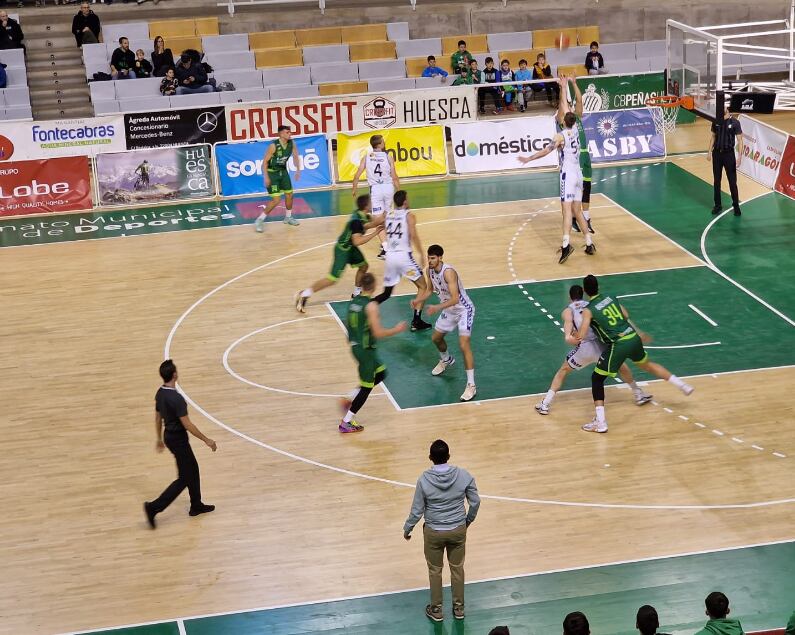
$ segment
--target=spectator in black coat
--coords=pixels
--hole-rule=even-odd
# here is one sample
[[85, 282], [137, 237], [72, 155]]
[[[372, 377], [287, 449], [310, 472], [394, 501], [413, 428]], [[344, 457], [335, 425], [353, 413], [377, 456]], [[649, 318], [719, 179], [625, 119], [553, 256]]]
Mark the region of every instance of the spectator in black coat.
[[110, 64], [111, 70], [111, 75], [114, 80], [129, 79], [136, 79], [136, 74], [134, 70], [136, 60], [136, 56], [129, 48], [129, 42], [127, 37], [121, 37], [119, 40], [120, 47], [115, 49], [112, 55]]
[[177, 95], [200, 93], [209, 93], [214, 92], [213, 86], [208, 83], [208, 77], [201, 63], [194, 61], [190, 55], [183, 53], [177, 66], [175, 71], [175, 75], [179, 85], [177, 89]]
[[20, 48], [24, 48], [22, 42], [24, 35], [20, 26], [17, 21], [9, 17], [5, 10], [0, 10], [0, 50], [4, 50]]
[[157, 77], [165, 77], [167, 70], [175, 68], [175, 64], [173, 54], [170, 48], [165, 48], [163, 36], [157, 36], [154, 40], [154, 47], [151, 58], [153, 69], [153, 75]]
[[590, 51], [586, 54], [585, 65], [589, 75], [597, 75], [606, 73], [604, 66], [604, 61], [603, 56], [599, 53], [598, 48], [599, 47], [598, 42], [594, 41], [590, 43]]
[[84, 44], [100, 42], [101, 30], [101, 25], [99, 17], [92, 11], [88, 2], [82, 2], [79, 12], [74, 16], [72, 24], [72, 32], [75, 36], [78, 49]]
[[133, 70], [134, 70], [136, 78], [148, 78], [152, 77], [152, 72], [153, 68], [151, 63], [145, 58], [145, 52], [141, 49], [136, 50], [136, 58]]

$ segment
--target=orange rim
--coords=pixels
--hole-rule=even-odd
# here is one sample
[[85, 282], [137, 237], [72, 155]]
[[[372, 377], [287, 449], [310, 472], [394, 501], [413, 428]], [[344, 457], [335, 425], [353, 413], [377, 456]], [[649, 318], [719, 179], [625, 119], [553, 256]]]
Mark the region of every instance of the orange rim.
[[653, 96], [646, 100], [646, 105], [649, 107], [671, 108], [683, 105], [683, 99], [674, 95], [662, 95], [660, 96]]

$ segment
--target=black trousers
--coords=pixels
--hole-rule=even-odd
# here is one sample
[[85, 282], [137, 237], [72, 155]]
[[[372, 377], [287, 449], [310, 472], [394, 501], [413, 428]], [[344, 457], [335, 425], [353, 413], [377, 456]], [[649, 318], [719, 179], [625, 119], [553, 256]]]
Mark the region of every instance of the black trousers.
[[558, 101], [560, 97], [560, 85], [555, 82], [544, 82], [544, 84], [531, 84], [532, 90], [537, 93], [545, 89], [548, 101]]
[[478, 91], [479, 111], [483, 111], [485, 108], [485, 103], [486, 95], [491, 95], [494, 103], [495, 108], [503, 108], [503, 100], [497, 87], [488, 87], [486, 88], [479, 88]]
[[732, 149], [723, 151], [713, 150], [712, 155], [712, 159], [714, 187], [714, 201], [715, 207], [721, 207], [721, 189], [722, 173], [725, 168], [726, 174], [732, 199], [732, 203], [735, 208], [739, 208], [739, 199], [737, 185], [737, 169], [735, 151]]
[[201, 506], [201, 496], [199, 466], [188, 440], [182, 439], [171, 439], [166, 435], [164, 441], [166, 446], [175, 457], [178, 475], [176, 480], [169, 485], [156, 500], [151, 502], [151, 508], [155, 513], [159, 513], [166, 509], [182, 492], [186, 487], [189, 491], [191, 508]]

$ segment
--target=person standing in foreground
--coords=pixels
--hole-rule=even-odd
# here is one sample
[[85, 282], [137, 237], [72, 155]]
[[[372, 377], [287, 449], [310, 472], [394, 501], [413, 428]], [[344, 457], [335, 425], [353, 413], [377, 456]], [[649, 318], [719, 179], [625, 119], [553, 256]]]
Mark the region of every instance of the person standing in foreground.
[[200, 477], [198, 464], [189, 443], [188, 432], [203, 441], [214, 453], [217, 449], [217, 443], [203, 434], [191, 421], [188, 415], [186, 401], [176, 388], [178, 377], [177, 369], [172, 359], [167, 359], [160, 365], [159, 372], [164, 383], [157, 392], [155, 397], [156, 409], [155, 422], [157, 439], [156, 448], [159, 453], [167, 446], [176, 459], [178, 478], [170, 484], [155, 501], [144, 503], [144, 510], [151, 529], [156, 529], [155, 516], [166, 509], [187, 486], [189, 491], [191, 504], [189, 512], [190, 517], [214, 511], [215, 505], [205, 505], [201, 499]]
[[[412, 531], [422, 516], [426, 519], [423, 527], [424, 551], [429, 573], [431, 603], [425, 607], [426, 616], [434, 622], [443, 622], [442, 570], [445, 550], [450, 568], [454, 619], [460, 620], [465, 618], [464, 595], [465, 586], [464, 567], [467, 528], [476, 518], [481, 503], [474, 478], [465, 469], [448, 464], [450, 453], [446, 442], [440, 439], [431, 443], [429, 457], [434, 466], [422, 473], [417, 482], [411, 510], [403, 529], [405, 539], [410, 540]], [[470, 508], [465, 510], [465, 498]]]
[[263, 173], [265, 186], [271, 198], [255, 222], [255, 230], [259, 233], [263, 233], [265, 219], [281, 201], [282, 195], [285, 197], [286, 213], [283, 223], [290, 225], [299, 225], [298, 221], [292, 217], [293, 195], [293, 189], [287, 166], [288, 162], [292, 157], [295, 167], [295, 178], [297, 182], [300, 178], [301, 167], [297, 148], [291, 138], [291, 132], [289, 126], [281, 125], [277, 129], [278, 137], [267, 149], [262, 162], [266, 168]]
[[695, 635], [743, 635], [744, 631], [739, 620], [726, 617], [730, 614], [729, 601], [726, 595], [721, 592], [711, 592], [705, 600], [706, 615], [710, 618], [703, 629]]
[[580, 342], [587, 340], [591, 326], [601, 341], [606, 347], [599, 359], [592, 375], [592, 392], [595, 408], [595, 417], [591, 422], [583, 425], [582, 429], [589, 432], [606, 433], [608, 429], [604, 408], [605, 393], [604, 384], [607, 377], [615, 377], [622, 364], [629, 359], [641, 368], [661, 379], [668, 381], [678, 388], [688, 397], [695, 389], [684, 382], [661, 365], [650, 361], [643, 345], [644, 341], [648, 342], [651, 338], [636, 327], [629, 321], [629, 315], [625, 308], [607, 294], [600, 294], [597, 278], [589, 274], [583, 281], [583, 287], [590, 300], [588, 307], [582, 309], [582, 319], [576, 338]]
[[[707, 157], [707, 161], [712, 161], [713, 173], [714, 203], [712, 214], [716, 215], [722, 212], [721, 189], [722, 172], [725, 170], [731, 194], [734, 216], [740, 216], [741, 212], [737, 184], [737, 169], [741, 163], [744, 150], [742, 130], [740, 122], [732, 117], [727, 104], [724, 111], [722, 120], [718, 118], [712, 125], [710, 142]], [[735, 145], [738, 140], [737, 155], [735, 155]]]
[[340, 433], [352, 433], [361, 431], [365, 428], [353, 419], [366, 401], [374, 386], [382, 382], [386, 375], [386, 367], [377, 356], [376, 347], [377, 340], [395, 335], [406, 330], [406, 322], [401, 322], [391, 328], [382, 327], [380, 320], [379, 303], [370, 298], [375, 289], [375, 277], [369, 273], [364, 273], [361, 278], [362, 293], [353, 298], [349, 304], [346, 325], [352, 353], [358, 364], [360, 386], [350, 398], [342, 400], [342, 408], [344, 415], [339, 427]]

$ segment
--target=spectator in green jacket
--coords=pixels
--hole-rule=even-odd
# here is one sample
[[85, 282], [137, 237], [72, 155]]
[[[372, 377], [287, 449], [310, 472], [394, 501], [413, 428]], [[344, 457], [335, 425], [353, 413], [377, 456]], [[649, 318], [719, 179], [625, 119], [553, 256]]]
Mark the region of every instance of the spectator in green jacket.
[[453, 83], [454, 86], [461, 85], [468, 85], [481, 84], [485, 82], [482, 71], [478, 70], [478, 61], [473, 59], [470, 63], [467, 71], [461, 74], [459, 78]]
[[659, 625], [659, 619], [655, 608], [649, 605], [644, 605], [638, 610], [636, 618], [636, 627], [641, 635], [666, 635], [664, 634], [658, 633]]
[[475, 58], [466, 50], [466, 41], [462, 40], [458, 42], [458, 50], [451, 56], [451, 64], [452, 72], [458, 74], [463, 75], [467, 73], [470, 63]]
[[705, 600], [706, 614], [710, 618], [703, 629], [695, 635], [745, 635], [739, 620], [733, 619], [727, 617], [730, 612], [729, 605], [729, 601], [725, 594], [718, 592], [714, 592], [709, 594]]

